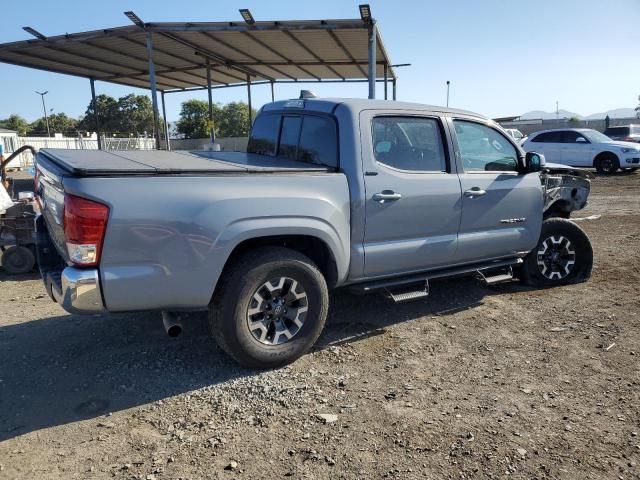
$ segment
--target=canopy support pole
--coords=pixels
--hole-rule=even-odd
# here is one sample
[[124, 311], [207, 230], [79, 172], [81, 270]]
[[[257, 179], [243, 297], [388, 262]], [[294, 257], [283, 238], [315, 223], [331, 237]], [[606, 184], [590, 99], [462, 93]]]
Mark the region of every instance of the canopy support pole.
[[147, 32], [147, 51], [149, 66], [149, 78], [153, 108], [154, 124], [154, 133], [156, 144], [156, 149], [161, 149], [160, 140], [159, 117], [157, 93], [157, 87], [155, 73], [155, 67], [153, 59], [153, 53], [152, 32]]
[[387, 100], [388, 98], [388, 67], [386, 62], [385, 61], [384, 68], [384, 99]]
[[250, 132], [252, 125], [252, 108], [251, 87], [251, 79], [249, 74], [248, 73], [246, 77], [247, 83], [247, 87], [248, 105], [249, 113], [248, 117], [249, 119], [248, 132]]
[[270, 82], [271, 88], [271, 99], [273, 103], [275, 101], [274, 88], [274, 82], [272, 81]]
[[213, 110], [212, 91], [211, 68], [210, 61], [208, 58], [206, 61], [207, 89], [208, 93], [208, 107], [210, 126], [210, 134], [211, 144], [215, 143], [215, 133], [213, 121]]
[[377, 30], [375, 21], [373, 20], [369, 23], [368, 32], [368, 78], [369, 90], [368, 99], [375, 99], [376, 73], [376, 52], [377, 48], [376, 44]]
[[97, 136], [97, 140], [98, 150], [102, 150], [101, 129], [100, 125], [98, 103], [97, 105], [95, 90], [95, 82], [94, 78], [90, 78], [90, 83], [92, 98], [92, 103], [94, 112], [96, 132]]
[[163, 116], [163, 123], [165, 139], [166, 144], [165, 146], [166, 150], [171, 150], [169, 136], [169, 130], [167, 118], [166, 113], [165, 98], [165, 94], [164, 90], [161, 90], [161, 100]]
[[392, 81], [392, 97], [395, 102], [396, 100], [396, 79], [395, 77]]

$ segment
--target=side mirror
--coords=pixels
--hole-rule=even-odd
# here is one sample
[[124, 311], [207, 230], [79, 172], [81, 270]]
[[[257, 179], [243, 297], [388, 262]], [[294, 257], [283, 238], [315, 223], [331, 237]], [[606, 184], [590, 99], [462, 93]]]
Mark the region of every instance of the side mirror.
[[545, 160], [543, 155], [533, 152], [527, 152], [525, 158], [525, 173], [532, 173], [541, 171], [545, 164]]

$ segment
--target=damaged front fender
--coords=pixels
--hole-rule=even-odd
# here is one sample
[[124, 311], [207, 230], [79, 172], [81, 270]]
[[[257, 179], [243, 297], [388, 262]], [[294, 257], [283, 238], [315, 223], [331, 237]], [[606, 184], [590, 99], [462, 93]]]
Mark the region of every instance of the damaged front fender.
[[591, 184], [590, 179], [594, 177], [588, 172], [584, 170], [561, 165], [553, 165], [547, 164], [542, 171], [540, 176], [544, 191], [544, 218], [555, 217], [569, 218], [571, 212], [584, 208], [587, 204]]

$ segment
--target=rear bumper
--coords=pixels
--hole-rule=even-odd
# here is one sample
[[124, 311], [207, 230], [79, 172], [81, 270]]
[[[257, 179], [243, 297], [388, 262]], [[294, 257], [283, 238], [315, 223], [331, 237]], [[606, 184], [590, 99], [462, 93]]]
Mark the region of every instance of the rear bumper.
[[100, 313], [105, 311], [100, 284], [99, 273], [97, 269], [83, 269], [66, 266], [52, 242], [48, 232], [44, 219], [41, 215], [36, 218], [36, 248], [40, 271], [47, 292], [51, 298], [62, 306], [66, 311], [76, 314], [93, 314]]
[[91, 314], [100, 313], [105, 311], [102, 299], [98, 270], [94, 269], [79, 269], [72, 267], [66, 267], [57, 275], [52, 272], [48, 274], [45, 279], [45, 284], [50, 296], [66, 310], [71, 313], [82, 314]]

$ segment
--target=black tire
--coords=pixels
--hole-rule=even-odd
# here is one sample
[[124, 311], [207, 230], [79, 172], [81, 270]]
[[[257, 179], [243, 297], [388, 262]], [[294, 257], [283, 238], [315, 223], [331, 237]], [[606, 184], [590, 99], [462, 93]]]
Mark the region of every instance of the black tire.
[[604, 153], [599, 156], [594, 162], [597, 173], [614, 174], [620, 167], [619, 161], [616, 155], [609, 153]]
[[[550, 287], [584, 282], [590, 277], [593, 264], [593, 250], [589, 239], [585, 232], [574, 223], [568, 220], [557, 218], [551, 218], [543, 222], [540, 238], [537, 246], [525, 257], [521, 270], [520, 280], [527, 285], [538, 287]], [[552, 257], [556, 252], [556, 248], [558, 254], [556, 258]], [[572, 256], [569, 252], [573, 252]]]
[[35, 257], [33, 253], [29, 248], [22, 246], [12, 246], [3, 251], [1, 262], [4, 269], [8, 274], [14, 275], [27, 273], [33, 270], [35, 263]]
[[[240, 257], [225, 269], [214, 294], [209, 309], [209, 321], [211, 332], [220, 347], [241, 365], [252, 368], [273, 368], [291, 363], [308, 351], [313, 345], [322, 331], [326, 320], [329, 304], [327, 284], [324, 277], [315, 264], [307, 257], [296, 251], [280, 247], [261, 247]], [[256, 309], [255, 294], [260, 295], [267, 282], [272, 282], [284, 278], [297, 281], [297, 290], [305, 295], [304, 299], [307, 308], [303, 318], [299, 312], [296, 318], [303, 319], [300, 327], [291, 324], [289, 319], [282, 316], [276, 321], [289, 322], [290, 326], [285, 328], [298, 329], [291, 338], [280, 344], [265, 344], [270, 338], [258, 339], [249, 326], [250, 321], [249, 308]], [[255, 315], [263, 315], [261, 322], [269, 322], [268, 315], [261, 312]], [[269, 331], [274, 326], [271, 320]], [[275, 337], [276, 343], [282, 335]], [[266, 310], [263, 312], [275, 312], [275, 310]], [[259, 302], [259, 306], [267, 302]], [[280, 294], [287, 288], [283, 287]]]

